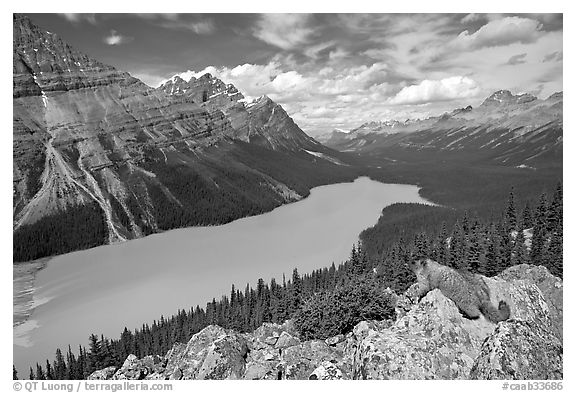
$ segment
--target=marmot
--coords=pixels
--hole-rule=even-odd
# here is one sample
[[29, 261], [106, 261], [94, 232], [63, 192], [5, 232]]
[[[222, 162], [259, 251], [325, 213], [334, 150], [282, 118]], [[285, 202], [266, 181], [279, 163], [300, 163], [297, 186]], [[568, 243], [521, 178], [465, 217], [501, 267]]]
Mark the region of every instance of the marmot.
[[489, 290], [485, 282], [478, 276], [472, 273], [459, 271], [429, 259], [419, 259], [408, 264], [417, 277], [417, 296], [418, 300], [431, 290], [435, 289], [439, 289], [444, 295], [452, 300], [464, 315], [471, 319], [478, 319], [481, 313], [490, 321], [494, 323], [506, 320], [510, 317], [510, 308], [506, 302], [500, 300], [498, 310], [491, 304]]

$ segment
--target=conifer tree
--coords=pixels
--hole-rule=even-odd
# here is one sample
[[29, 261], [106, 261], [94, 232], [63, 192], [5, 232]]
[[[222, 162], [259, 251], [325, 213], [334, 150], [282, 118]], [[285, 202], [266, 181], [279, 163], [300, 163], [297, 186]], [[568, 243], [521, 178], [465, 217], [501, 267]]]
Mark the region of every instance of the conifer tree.
[[30, 367], [29, 372], [29, 378], [30, 380], [34, 380], [35, 378], [35, 377], [32, 367]]
[[49, 361], [47, 359], [46, 362], [46, 366], [45, 379], [48, 380], [54, 380], [55, 378], [52, 367]]
[[563, 184], [559, 183], [556, 189], [549, 206], [547, 214], [547, 231], [550, 232], [556, 231], [557, 232], [562, 232], [563, 210], [563, 206], [562, 185]]
[[522, 226], [526, 229], [530, 229], [533, 225], [533, 220], [531, 207], [529, 202], [526, 202], [525, 207], [523, 211], [522, 222]]
[[527, 250], [525, 243], [526, 241], [524, 233], [524, 228], [520, 227], [514, 240], [514, 244], [512, 256], [512, 265], [516, 265], [526, 263], [528, 263], [528, 259]]
[[36, 364], [36, 379], [39, 380], [43, 380], [47, 379], [42, 368], [42, 366], [37, 363]]
[[535, 214], [533, 231], [530, 256], [531, 264], [540, 265], [544, 263], [543, 258], [543, 254], [546, 238], [547, 218], [547, 202], [546, 195], [542, 194]]
[[55, 379], [60, 380], [62, 380], [66, 378], [66, 372], [67, 370], [63, 355], [62, 354], [61, 350], [58, 348], [56, 351], [56, 359], [54, 363], [54, 375]]
[[508, 200], [508, 204], [506, 212], [506, 228], [509, 234], [517, 229], [516, 208], [514, 191], [513, 187], [510, 192]]
[[18, 373], [14, 365], [13, 366], [13, 380], [18, 380]]

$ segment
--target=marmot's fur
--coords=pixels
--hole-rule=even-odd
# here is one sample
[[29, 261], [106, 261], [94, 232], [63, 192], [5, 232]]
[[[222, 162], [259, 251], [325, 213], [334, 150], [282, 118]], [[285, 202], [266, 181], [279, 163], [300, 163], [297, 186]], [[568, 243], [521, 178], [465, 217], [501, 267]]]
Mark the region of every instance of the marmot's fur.
[[439, 289], [444, 295], [452, 300], [463, 314], [469, 318], [476, 319], [482, 314], [490, 321], [496, 323], [500, 321], [507, 320], [510, 316], [510, 308], [506, 302], [500, 300], [498, 309], [494, 307], [490, 301], [490, 295], [488, 287], [481, 277], [469, 272], [458, 271], [452, 268], [440, 264], [430, 259], [423, 259], [410, 262], [410, 267], [417, 276], [417, 297], [419, 299], [433, 289]]

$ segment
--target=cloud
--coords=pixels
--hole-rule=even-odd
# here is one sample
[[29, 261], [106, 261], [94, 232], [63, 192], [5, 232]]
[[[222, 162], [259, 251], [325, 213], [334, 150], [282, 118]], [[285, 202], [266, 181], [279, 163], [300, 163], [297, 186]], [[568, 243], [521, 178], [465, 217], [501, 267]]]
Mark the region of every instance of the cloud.
[[473, 80], [467, 77], [461, 76], [455, 76], [438, 80], [424, 80], [418, 84], [405, 87], [390, 100], [390, 104], [398, 105], [403, 104], [420, 104], [432, 102], [443, 101], [473, 97], [479, 94], [480, 89], [477, 83]]
[[132, 41], [134, 39], [131, 37], [129, 37], [121, 35], [115, 30], [111, 30], [108, 36], [104, 37], [103, 41], [108, 45], [114, 46], [115, 45], [121, 45]]
[[304, 55], [313, 59], [317, 59], [319, 57], [321, 53], [326, 51], [335, 45], [336, 41], [329, 41], [325, 42], [321, 42], [318, 44], [313, 45], [308, 47], [303, 51]]
[[541, 35], [542, 24], [536, 20], [514, 16], [490, 21], [475, 32], [470, 34], [468, 30], [464, 31], [452, 42], [452, 46], [461, 49], [466, 49], [471, 50], [489, 47], [503, 46], [518, 42], [523, 43], [530, 43], [536, 41]]
[[523, 53], [521, 54], [515, 55], [510, 57], [508, 61], [505, 63], [508, 65], [515, 65], [522, 64], [526, 63], [526, 59], [527, 53]]
[[461, 19], [461, 23], [468, 23], [475, 22], [480, 20], [484, 20], [485, 18], [483, 14], [474, 13], [470, 13]]
[[96, 15], [93, 13], [60, 13], [58, 15], [64, 18], [70, 22], [76, 24], [82, 23], [83, 22], [87, 22], [91, 24], [96, 25], [97, 23], [96, 19]]
[[189, 15], [185, 14], [165, 13], [158, 14], [154, 13], [146, 13], [142, 14], [137, 14], [137, 16], [143, 19], [148, 20], [157, 25], [165, 28], [177, 30], [188, 30], [200, 35], [206, 35], [214, 33], [216, 30], [216, 24], [212, 18], [204, 18], [201, 16], [193, 15], [191, 19]]
[[563, 60], [563, 52], [561, 51], [556, 51], [544, 56], [542, 62], [561, 61]]
[[285, 50], [290, 50], [306, 43], [313, 32], [311, 28], [307, 26], [310, 16], [306, 14], [263, 14], [257, 22], [253, 33], [255, 37], [269, 44]]

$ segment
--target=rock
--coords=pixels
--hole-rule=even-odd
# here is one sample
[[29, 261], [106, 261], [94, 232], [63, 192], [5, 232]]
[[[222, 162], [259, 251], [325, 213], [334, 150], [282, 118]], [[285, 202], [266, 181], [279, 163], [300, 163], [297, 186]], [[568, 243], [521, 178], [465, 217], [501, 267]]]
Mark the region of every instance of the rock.
[[275, 337], [271, 336], [273, 337], [266, 337], [268, 338], [264, 339], [264, 343], [265, 343], [271, 346], [275, 346], [275, 345], [277, 342], [279, 337]]
[[298, 338], [294, 337], [289, 333], [285, 331], [283, 331], [277, 340], [274, 346], [277, 349], [282, 349], [297, 345], [301, 342]]
[[[508, 322], [502, 322], [497, 325], [491, 323], [483, 317], [472, 320], [463, 317], [453, 302], [445, 297], [440, 291], [436, 290], [430, 292], [403, 317], [399, 318], [392, 327], [382, 329], [365, 321], [358, 324], [354, 329], [354, 337], [346, 340], [357, 347], [354, 357], [354, 378], [371, 379], [463, 379], [468, 378], [484, 341], [493, 339], [496, 327], [504, 329]], [[547, 288], [561, 288], [553, 277], [546, 271], [541, 271], [537, 274], [531, 269], [516, 268], [516, 272], [505, 271], [501, 276], [484, 279], [491, 292], [491, 297], [494, 304], [499, 300], [504, 300], [510, 305], [512, 317], [541, 329], [540, 336], [544, 337], [553, 333], [558, 322], [551, 317], [550, 308], [547, 302], [535, 281], [555, 283]], [[556, 359], [556, 345], [549, 348], [544, 346], [540, 349], [550, 351], [549, 355], [551, 359]], [[558, 296], [550, 296], [552, 303]]]
[[291, 325], [284, 323], [286, 324], [281, 325], [273, 323], [265, 322], [251, 334], [249, 335], [248, 340], [249, 346], [251, 350], [261, 349], [275, 346], [280, 336], [284, 331], [290, 334], [294, 330]]
[[311, 373], [308, 379], [311, 380], [339, 380], [343, 379], [343, 374], [333, 363], [325, 361]]
[[323, 340], [310, 340], [288, 348], [282, 351], [282, 360], [280, 364], [282, 375], [282, 379], [308, 379], [311, 374], [324, 362], [329, 362], [334, 364], [342, 373], [344, 379], [351, 379], [352, 363], [352, 358], [346, 358], [341, 350], [328, 346]]
[[116, 370], [116, 367], [111, 366], [100, 370], [94, 371], [93, 373], [89, 375], [87, 379], [90, 380], [111, 380]]
[[126, 359], [120, 369], [118, 369], [114, 375], [113, 379], [118, 380], [140, 380], [146, 378], [150, 375], [155, 374], [154, 379], [158, 379], [160, 375], [164, 372], [166, 363], [165, 359], [156, 355], [151, 356], [151, 355], [145, 357], [140, 360], [134, 355], [130, 354]]
[[218, 326], [210, 325], [192, 337], [186, 345], [176, 345], [167, 356], [166, 374], [169, 379], [238, 379], [243, 376], [245, 369], [245, 361], [248, 351], [248, 347], [245, 337], [235, 332], [226, 330]]
[[345, 336], [341, 334], [338, 335], [333, 337], [330, 337], [325, 340], [325, 342], [326, 344], [330, 346], [335, 346], [345, 340]]
[[563, 280], [554, 276], [543, 266], [537, 266], [525, 264], [520, 264], [507, 269], [497, 276], [507, 281], [518, 280], [528, 280], [536, 285], [540, 290], [548, 306], [552, 326], [551, 327], [554, 334], [562, 341], [563, 337]]
[[467, 377], [475, 356], [481, 343], [482, 333], [468, 331], [458, 310], [454, 303], [442, 295], [440, 291], [435, 290], [428, 293], [416, 307], [388, 329], [376, 330], [365, 321], [355, 326], [354, 335], [358, 342], [354, 360], [353, 378], [358, 379], [455, 379]]
[[509, 320], [498, 325], [495, 332], [485, 341], [474, 363], [470, 373], [470, 379], [496, 379], [545, 380], [549, 379], [558, 380], [563, 379], [563, 347], [561, 342], [552, 332], [541, 327], [538, 323], [518, 320]]

